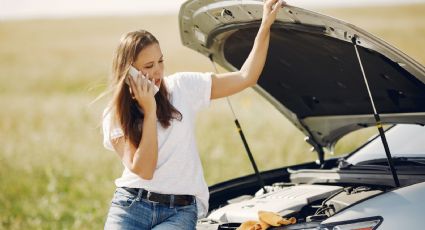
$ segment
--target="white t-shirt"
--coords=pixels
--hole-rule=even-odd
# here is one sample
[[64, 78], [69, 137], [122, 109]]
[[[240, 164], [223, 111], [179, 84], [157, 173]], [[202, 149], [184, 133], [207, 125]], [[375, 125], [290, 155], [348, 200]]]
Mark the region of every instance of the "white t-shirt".
[[[211, 73], [181, 72], [162, 78], [170, 94], [171, 103], [182, 115], [182, 120], [180, 121], [173, 119], [169, 128], [163, 128], [159, 122], [157, 123], [158, 143], [158, 159], [156, 168], [152, 180], [145, 180], [133, 173], [124, 165], [124, 170], [122, 176], [114, 181], [117, 187], [123, 187], [142, 188], [154, 192], [166, 194], [187, 194], [196, 196], [198, 211], [198, 216], [202, 217], [206, 215], [208, 208], [209, 190], [204, 178], [202, 166], [196, 144], [195, 135], [195, 117], [197, 112], [202, 108], [210, 105], [211, 83]], [[103, 122], [104, 146], [110, 150], [114, 150], [110, 140], [124, 135], [122, 129], [115, 127], [111, 128], [111, 114], [105, 111]]]

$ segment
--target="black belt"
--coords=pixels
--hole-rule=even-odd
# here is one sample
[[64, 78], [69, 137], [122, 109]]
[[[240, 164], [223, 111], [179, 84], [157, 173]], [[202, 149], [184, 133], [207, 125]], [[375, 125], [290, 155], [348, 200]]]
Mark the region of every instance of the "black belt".
[[185, 206], [194, 203], [195, 197], [191, 195], [181, 195], [163, 194], [152, 192], [150, 192], [142, 188], [135, 188], [121, 187], [130, 193], [137, 196], [139, 196], [138, 195], [141, 189], [141, 198], [144, 199], [155, 202], [167, 205], [171, 205], [171, 204], [179, 206]]

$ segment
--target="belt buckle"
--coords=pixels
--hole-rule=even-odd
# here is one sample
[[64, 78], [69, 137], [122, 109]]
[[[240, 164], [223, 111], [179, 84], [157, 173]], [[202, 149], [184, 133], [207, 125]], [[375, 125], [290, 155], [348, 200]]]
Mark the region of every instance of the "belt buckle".
[[149, 201], [152, 201], [150, 200], [151, 194], [151, 192], [149, 191], [147, 191], [146, 199]]

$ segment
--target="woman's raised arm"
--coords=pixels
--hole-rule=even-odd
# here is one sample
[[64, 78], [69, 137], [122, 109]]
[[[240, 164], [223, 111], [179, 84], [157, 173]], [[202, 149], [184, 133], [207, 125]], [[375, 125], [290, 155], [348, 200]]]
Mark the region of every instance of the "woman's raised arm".
[[284, 3], [278, 0], [266, 0], [263, 7], [263, 13], [262, 22], [254, 42], [253, 48], [243, 65], [239, 71], [219, 74], [214, 74], [212, 78], [211, 99], [215, 99], [228, 96], [237, 93], [248, 87], [255, 85], [263, 69], [266, 59], [269, 45], [270, 35], [270, 28], [276, 18], [277, 13]]

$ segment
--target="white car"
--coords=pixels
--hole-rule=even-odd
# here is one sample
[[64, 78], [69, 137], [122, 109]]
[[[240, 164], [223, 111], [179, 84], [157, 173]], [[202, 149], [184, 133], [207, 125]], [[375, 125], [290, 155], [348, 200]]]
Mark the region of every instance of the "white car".
[[[363, 30], [342, 21], [293, 6], [286, 6], [279, 14], [271, 30], [271, 42], [266, 65], [258, 83], [254, 88], [271, 103], [306, 136], [306, 140], [318, 154], [318, 163], [312, 162], [263, 172], [223, 182], [210, 187], [210, 209], [206, 218], [199, 220], [197, 229], [235, 229], [244, 221], [258, 219], [258, 210], [271, 211], [285, 217], [296, 217], [297, 223], [293, 225], [277, 227], [273, 229], [424, 229], [425, 179], [425, 68], [402, 52]], [[182, 5], [179, 17], [181, 38], [184, 45], [206, 56], [231, 72], [240, 68], [250, 51], [261, 20], [263, 1], [233, 0], [226, 1], [208, 0], [190, 0]], [[331, 149], [341, 137], [353, 131], [376, 125], [382, 132], [347, 156], [329, 159], [324, 159], [324, 148]], [[384, 134], [382, 123], [388, 126]]]

